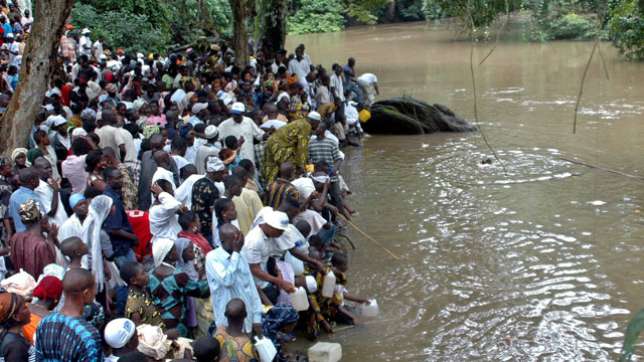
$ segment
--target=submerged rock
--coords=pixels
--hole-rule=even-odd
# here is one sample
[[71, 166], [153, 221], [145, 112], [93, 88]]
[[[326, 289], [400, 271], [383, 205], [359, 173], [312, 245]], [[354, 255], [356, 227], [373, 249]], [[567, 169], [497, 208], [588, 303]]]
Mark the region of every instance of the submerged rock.
[[455, 114], [448, 107], [438, 104], [432, 105], [410, 97], [401, 97], [375, 102], [371, 108], [371, 119], [362, 125], [365, 132], [375, 134], [422, 134], [438, 132], [468, 132], [477, 130], [477, 127], [471, 124]]

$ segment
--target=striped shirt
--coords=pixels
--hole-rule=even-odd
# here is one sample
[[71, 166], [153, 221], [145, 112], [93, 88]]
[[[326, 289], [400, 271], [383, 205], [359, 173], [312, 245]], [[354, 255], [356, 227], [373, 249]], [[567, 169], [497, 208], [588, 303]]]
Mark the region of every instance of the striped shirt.
[[88, 322], [81, 318], [71, 317], [58, 313], [53, 313], [43, 318], [36, 332], [36, 360], [42, 362], [78, 362], [83, 361], [92, 362], [104, 360], [101, 343], [101, 338], [97, 329]]
[[[342, 160], [341, 159], [338, 146], [332, 139], [326, 137], [322, 139], [315, 138], [310, 140], [308, 148], [309, 155], [309, 159], [311, 163], [315, 164], [319, 162], [326, 162], [329, 166], [333, 167], [336, 161]], [[333, 182], [337, 181], [337, 176], [332, 176], [331, 181]]]

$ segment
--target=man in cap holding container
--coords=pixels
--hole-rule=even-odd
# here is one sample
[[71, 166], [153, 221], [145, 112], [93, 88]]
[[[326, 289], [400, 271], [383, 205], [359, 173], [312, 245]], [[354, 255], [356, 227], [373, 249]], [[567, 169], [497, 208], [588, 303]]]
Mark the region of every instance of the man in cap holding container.
[[289, 225], [289, 219], [286, 213], [266, 208], [268, 209], [264, 210], [262, 222], [257, 225], [246, 235], [241, 253], [248, 262], [256, 283], [259, 288], [263, 290], [270, 288], [271, 284], [289, 293], [293, 293], [295, 289], [293, 284], [283, 279], [279, 276], [274, 276], [268, 273], [267, 268], [267, 263], [270, 257], [279, 257], [286, 251], [291, 249], [295, 246], [287, 243], [288, 239], [280, 238]]
[[231, 111], [232, 117], [222, 122], [219, 126], [220, 138], [223, 139], [232, 136], [239, 139], [241, 144], [240, 151], [240, 155], [241, 159], [247, 159], [251, 161], [255, 164], [256, 162], [254, 152], [254, 147], [253, 140], [260, 141], [267, 138], [268, 136], [263, 130], [258, 127], [252, 119], [244, 116], [244, 112], [246, 111], [244, 103], [236, 102], [231, 105]]
[[198, 174], [204, 174], [206, 171], [206, 160], [211, 156], [218, 156], [221, 149], [221, 145], [218, 141], [219, 137], [219, 131], [216, 125], [210, 125], [205, 128], [204, 133], [204, 138], [206, 139], [206, 143], [199, 147], [196, 153], [195, 161], [195, 165], [197, 168]]

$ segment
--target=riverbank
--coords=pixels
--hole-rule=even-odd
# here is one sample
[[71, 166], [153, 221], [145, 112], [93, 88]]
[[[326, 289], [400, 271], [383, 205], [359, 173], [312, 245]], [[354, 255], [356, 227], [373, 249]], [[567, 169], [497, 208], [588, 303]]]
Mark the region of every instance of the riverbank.
[[[623, 61], [614, 49], [602, 46], [611, 80], [607, 80], [597, 58], [591, 65], [581, 106], [577, 135], [571, 134], [573, 109], [581, 75], [593, 43], [564, 41], [545, 43], [501, 43], [484, 65], [476, 68], [479, 90], [479, 113], [484, 131], [505, 162], [508, 175], [496, 167], [480, 167], [477, 161], [490, 153], [478, 135], [378, 136], [365, 140], [364, 148], [347, 151], [348, 167], [343, 174], [354, 191], [351, 204], [361, 212], [353, 220], [403, 258], [397, 262], [353, 233], [352, 237], [358, 248], [351, 266], [357, 273], [348, 286], [357, 293], [377, 297], [382, 313], [380, 317], [332, 338], [342, 343], [346, 361], [382, 360], [511, 359], [537, 358], [615, 360], [619, 355], [625, 327], [632, 314], [641, 308], [644, 282], [637, 267], [644, 256], [640, 241], [644, 237], [641, 184], [633, 180], [574, 165], [559, 159], [563, 153], [630, 173], [642, 174], [644, 94], [644, 65]], [[355, 55], [359, 71], [377, 73], [384, 98], [405, 94], [446, 105], [469, 120], [474, 117], [469, 69], [469, 43], [454, 41], [451, 29], [439, 25], [411, 24], [351, 29], [342, 33], [289, 37], [289, 45], [304, 42], [314, 62], [327, 63]], [[475, 47], [475, 59], [481, 59], [489, 50], [488, 44]], [[545, 180], [521, 183], [515, 182], [533, 178]], [[493, 185], [477, 186], [480, 181]]]

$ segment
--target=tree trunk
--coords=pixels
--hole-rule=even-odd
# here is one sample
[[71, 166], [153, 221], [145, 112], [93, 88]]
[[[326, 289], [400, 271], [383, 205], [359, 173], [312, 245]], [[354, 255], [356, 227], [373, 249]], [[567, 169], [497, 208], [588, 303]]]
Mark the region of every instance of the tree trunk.
[[6, 112], [0, 121], [0, 149], [4, 154], [11, 153], [16, 147], [24, 147], [33, 124], [49, 86], [52, 70], [56, 63], [58, 45], [63, 32], [63, 27], [70, 14], [74, 0], [37, 0], [35, 4], [33, 26], [23, 56], [19, 77], [20, 83], [12, 97]]
[[259, 15], [262, 17], [260, 30], [262, 35], [261, 40], [262, 48], [273, 54], [284, 48], [286, 37], [286, 30], [288, 6], [288, 0], [263, 0], [262, 3], [263, 8]]
[[391, 0], [387, 6], [386, 17], [389, 22], [394, 22], [396, 19], [396, 0]]
[[249, 56], [248, 47], [248, 33], [246, 25], [246, 21], [248, 16], [248, 0], [230, 0], [230, 4], [232, 9], [234, 25], [233, 40], [233, 46], [235, 54], [235, 64], [242, 69], [247, 64]]

